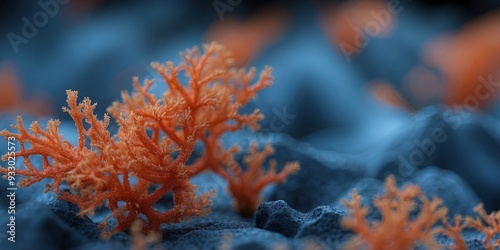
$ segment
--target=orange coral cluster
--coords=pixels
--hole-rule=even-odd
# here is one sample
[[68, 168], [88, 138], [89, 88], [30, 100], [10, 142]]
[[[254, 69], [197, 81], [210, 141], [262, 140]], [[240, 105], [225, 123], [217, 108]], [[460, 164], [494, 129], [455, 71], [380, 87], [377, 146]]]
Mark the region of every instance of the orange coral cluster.
[[[483, 242], [483, 246], [488, 250], [498, 249], [500, 246], [500, 239], [493, 239], [497, 236], [500, 236], [500, 211], [493, 212], [488, 215], [484, 209], [482, 204], [478, 204], [474, 210], [480, 216], [475, 218], [469, 217], [468, 216], [465, 220], [467, 226], [474, 228], [485, 235]], [[483, 221], [487, 223], [483, 225]]]
[[[205, 170], [210, 170], [221, 176], [229, 183], [228, 187], [235, 200], [235, 206], [242, 215], [250, 215], [254, 213], [260, 202], [259, 192], [264, 187], [273, 182], [281, 182], [290, 174], [300, 170], [297, 162], [286, 164], [280, 174], [276, 174], [275, 167], [271, 166], [270, 171], [266, 172], [262, 171], [263, 162], [273, 151], [269, 145], [262, 153], [257, 153], [255, 147], [250, 148], [249, 157], [246, 158], [247, 172], [242, 175], [243, 169], [232, 157], [240, 151], [237, 145], [225, 150], [220, 141], [220, 137], [227, 132], [232, 132], [248, 127], [255, 131], [260, 128], [258, 122], [264, 118], [257, 109], [250, 114], [240, 114], [240, 108], [256, 97], [257, 92], [272, 85], [271, 68], [267, 67], [261, 73], [256, 82], [252, 83], [256, 73], [255, 67], [248, 70], [232, 68], [233, 60], [224, 47], [216, 43], [212, 43], [204, 46], [204, 55], [196, 48], [181, 55], [184, 60], [177, 66], [170, 62], [165, 65], [157, 63], [152, 63], [152, 67], [162, 76], [169, 88], [160, 98], [147, 92], [154, 82], [147, 79], [144, 88], [140, 86], [137, 78], [133, 79], [137, 92], [131, 96], [127, 92], [122, 93], [123, 102], [116, 102], [107, 110], [114, 115], [136, 113], [145, 119], [143, 126], [151, 130], [154, 138], [159, 137], [160, 133], [164, 133], [178, 145], [182, 147], [184, 138], [192, 136], [203, 144], [205, 149], [202, 155], [192, 164], [187, 167], [187, 175], [191, 177]], [[185, 88], [179, 80], [181, 73], [185, 73], [189, 80]]]
[[[78, 143], [75, 148], [59, 134], [59, 120], [50, 120], [44, 131], [35, 120], [27, 131], [20, 116], [15, 127], [17, 134], [4, 130], [0, 134], [7, 137], [13, 136], [20, 144], [20, 150], [16, 155], [24, 158], [25, 169], [16, 170], [16, 174], [25, 176], [17, 185], [28, 186], [43, 179], [50, 178], [54, 180], [46, 189], [59, 194], [59, 198], [76, 204], [80, 209], [80, 215], [92, 215], [97, 207], [105, 204], [113, 214], [100, 225], [109, 230], [107, 220], [112, 217], [116, 218], [117, 224], [109, 233], [126, 230], [141, 213], [148, 219], [148, 228], [158, 230], [161, 223], [170, 223], [208, 214], [210, 210], [212, 193], [206, 193], [197, 198], [195, 186], [190, 182], [186, 170], [185, 162], [189, 159], [195, 143], [193, 136], [185, 138], [183, 147], [179, 147], [166, 138], [156, 141], [149, 137], [141, 122], [145, 119], [135, 114], [116, 118], [120, 128], [117, 134], [112, 136], [107, 130], [110, 120], [109, 115], [100, 120], [93, 114], [95, 106], [88, 98], [77, 104], [77, 91], [67, 91], [68, 99], [68, 107], [63, 109], [73, 118], [78, 134]], [[174, 193], [174, 207], [164, 213], [153, 209], [153, 205], [170, 191]], [[43, 159], [41, 169], [37, 168], [29, 157], [39, 154]], [[71, 191], [63, 191], [59, 188], [65, 181]], [[85, 129], [84, 121], [89, 128]], [[4, 174], [6, 169], [0, 169]], [[148, 191], [154, 186], [154, 191]], [[179, 154], [173, 157], [174, 152]]]
[[[366, 218], [370, 211], [369, 207], [361, 203], [362, 197], [354, 189], [351, 195], [351, 201], [344, 199], [343, 204], [348, 208], [350, 216], [343, 218], [342, 225], [355, 233], [354, 237], [346, 243], [345, 249], [358, 249], [366, 247], [370, 249], [413, 249], [418, 244], [424, 245], [429, 249], [436, 249], [447, 248], [459, 250], [467, 250], [467, 244], [460, 233], [466, 228], [473, 228], [485, 235], [483, 246], [488, 250], [500, 247], [500, 240], [494, 238], [500, 234], [500, 211], [494, 212], [488, 215], [485, 211], [481, 203], [474, 209], [480, 217], [474, 218], [468, 216], [464, 219], [462, 215], [454, 215], [453, 224], [448, 223], [447, 209], [439, 198], [435, 197], [430, 201], [423, 195], [419, 187], [415, 185], [409, 185], [401, 190], [397, 189], [395, 180], [393, 176], [389, 176], [385, 182], [386, 195], [374, 198], [373, 204], [381, 212], [381, 221], [368, 222]], [[433, 238], [438, 235], [443, 235], [453, 240], [454, 245], [443, 246], [438, 244]], [[413, 211], [419, 212], [412, 220], [410, 216]], [[440, 221], [444, 227], [436, 226]]]
[[[382, 216], [381, 221], [371, 222], [367, 222], [365, 219], [369, 212], [369, 208], [361, 204], [361, 197], [355, 190], [351, 195], [352, 201], [343, 200], [344, 205], [349, 209], [352, 216], [343, 219], [342, 224], [344, 227], [350, 229], [356, 233], [356, 237], [351, 240], [347, 243], [346, 247], [350, 249], [359, 249], [360, 246], [369, 246], [370, 249], [413, 249], [415, 243], [420, 243], [431, 249], [437, 249], [438, 246], [433, 237], [437, 230], [432, 227], [446, 215], [447, 209], [441, 204], [441, 200], [437, 198], [430, 200], [423, 196], [419, 187], [414, 185], [407, 186], [402, 190], [398, 190], [396, 186], [394, 177], [390, 176], [386, 181], [385, 187], [387, 191], [385, 195], [375, 198], [373, 202], [375, 207], [379, 210]], [[421, 205], [418, 214], [414, 219], [410, 219], [411, 212], [417, 208], [417, 198]]]
[[[15, 154], [24, 158], [25, 169], [16, 170], [16, 174], [26, 176], [19, 182], [19, 186], [29, 186], [44, 179], [54, 179], [47, 189], [59, 194], [59, 198], [79, 205], [81, 215], [93, 214], [97, 207], [105, 205], [113, 212], [101, 225], [111, 233], [125, 230], [141, 215], [147, 219], [147, 229], [159, 230], [161, 224], [178, 222], [196, 216], [204, 216], [210, 212], [213, 191], [196, 196], [196, 188], [189, 179], [205, 170], [210, 170], [225, 178], [236, 203], [236, 208], [243, 214], [252, 214], [260, 201], [259, 193], [262, 188], [270, 183], [283, 181], [289, 174], [296, 172], [299, 168], [297, 163], [290, 163], [277, 175], [274, 163], [268, 172], [261, 170], [264, 159], [273, 151], [269, 146], [260, 153], [253, 146], [245, 160], [248, 165], [246, 171], [232, 158], [238, 150], [237, 146], [225, 150], [219, 140], [222, 134], [249, 127], [255, 130], [259, 128], [258, 121], [264, 117], [256, 110], [250, 114], [241, 114], [239, 109], [253, 99], [258, 91], [272, 84], [271, 68], [266, 68], [255, 83], [251, 83], [256, 72], [253, 68], [249, 71], [232, 67], [232, 60], [224, 48], [216, 43], [204, 45], [204, 55], [195, 48], [182, 55], [184, 61], [175, 67], [171, 61], [165, 64], [153, 63], [152, 65], [164, 79], [169, 89], [160, 97], [148, 92], [154, 81], [146, 80], [143, 87], [135, 77], [134, 84], [136, 92], [131, 95], [122, 93], [122, 102], [115, 103], [107, 110], [119, 126], [118, 132], [112, 136], [107, 128], [111, 118], [106, 114], [101, 121], [94, 113], [95, 105], [87, 98], [77, 104], [77, 92], [68, 90], [68, 107], [63, 108], [73, 119], [79, 136], [77, 145], [73, 147], [59, 132], [59, 120], [50, 120], [45, 131], [35, 121], [27, 131], [20, 116], [13, 127], [18, 133], [3, 130], [0, 134], [5, 137], [15, 137], [20, 144], [20, 151]], [[174, 205], [170, 210], [160, 211], [152, 208], [166, 193], [173, 193]], [[204, 153], [191, 164], [187, 164], [195, 145], [200, 142], [204, 145]], [[29, 157], [37, 155], [43, 158], [41, 166], [35, 166]], [[110, 230], [107, 221], [114, 216], [118, 224]], [[189, 79], [187, 86], [180, 81], [180, 73], [185, 73]], [[70, 191], [61, 191], [60, 185], [67, 182]], [[7, 173], [6, 169], [0, 167], [0, 172]]]

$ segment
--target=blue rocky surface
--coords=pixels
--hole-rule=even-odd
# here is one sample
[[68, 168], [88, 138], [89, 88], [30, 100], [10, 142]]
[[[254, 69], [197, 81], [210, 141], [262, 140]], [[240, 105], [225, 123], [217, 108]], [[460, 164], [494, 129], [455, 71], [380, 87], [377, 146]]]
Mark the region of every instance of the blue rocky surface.
[[[486, 204], [488, 210], [498, 210], [498, 196], [493, 195], [500, 189], [490, 190], [488, 185], [500, 185], [487, 180], [496, 176], [498, 154], [493, 149], [498, 149], [498, 121], [472, 113], [459, 124], [453, 124], [441, 108], [436, 107], [423, 110], [408, 121], [412, 126], [404, 132], [399, 131], [387, 140], [393, 140], [388, 147], [379, 149], [379, 158], [366, 159], [366, 155], [345, 154], [319, 148], [283, 134], [240, 132], [228, 135], [223, 140], [225, 145], [239, 144], [244, 152], [252, 141], [260, 145], [271, 144], [277, 150], [272, 158], [277, 159], [281, 168], [287, 161], [300, 161], [302, 170], [283, 183], [266, 188], [263, 193], [263, 202], [253, 217], [241, 217], [232, 208], [232, 200], [226, 189], [226, 182], [215, 174], [206, 173], [192, 178], [201, 193], [215, 188], [217, 195], [213, 200], [213, 212], [205, 218], [194, 218], [187, 222], [162, 226], [162, 239], [155, 247], [171, 249], [277, 249], [284, 247], [291, 249], [301, 249], [316, 245], [328, 249], [340, 249], [347, 239], [353, 236], [352, 232], [342, 227], [341, 220], [349, 213], [341, 201], [348, 198], [354, 188], [363, 196], [363, 203], [370, 205], [373, 198], [384, 193], [383, 180], [389, 173], [397, 177], [398, 186], [413, 184], [419, 185], [427, 197], [439, 196], [448, 208], [450, 217], [455, 214], [474, 215], [473, 208], [480, 202]], [[19, 188], [16, 195], [16, 244], [2, 249], [117, 249], [131, 248], [132, 241], [128, 232], [117, 233], [108, 240], [101, 239], [98, 224], [107, 215], [107, 211], [99, 210], [94, 217], [79, 217], [77, 206], [56, 199], [53, 193], [43, 193], [44, 182], [25, 188]], [[413, 150], [431, 150], [432, 154], [409, 172], [400, 169], [398, 155], [409, 156]], [[470, 249], [481, 249], [481, 234], [469, 229], [463, 234]], [[438, 136], [448, 138], [432, 147], [424, 148], [416, 142], [432, 138], [436, 130], [444, 132]], [[1, 225], [7, 225], [8, 200], [1, 199]], [[72, 127], [63, 122], [62, 129], [71, 141]], [[2, 196], [6, 196], [7, 183], [2, 180], [0, 192]], [[379, 219], [380, 215], [374, 208], [368, 219]], [[438, 237], [438, 243], [451, 244], [450, 238]], [[470, 152], [471, 148], [480, 147], [481, 142], [487, 143], [488, 147]], [[171, 201], [167, 196], [159, 205], [168, 207]], [[3, 233], [0, 237], [2, 244], [8, 239]], [[243, 152], [235, 157], [241, 162]], [[453, 154], [461, 160], [453, 160]], [[5, 119], [13, 122], [12, 117]], [[470, 144], [462, 142], [467, 139]], [[367, 164], [370, 159], [373, 163]]]
[[[470, 20], [500, 6], [499, 0], [457, 1], [401, 1], [403, 12], [399, 14], [392, 34], [386, 37], [372, 37], [356, 55], [347, 55], [331, 40], [321, 21], [329, 1], [235, 1], [223, 0], [147, 1], [113, 0], [104, 1], [16, 0], [2, 1], [0, 11], [0, 67], [12, 64], [18, 75], [22, 101], [46, 100], [54, 116], [62, 121], [60, 132], [74, 145], [78, 139], [74, 127], [59, 107], [66, 105], [65, 89], [78, 90], [80, 98], [89, 97], [97, 103], [96, 112], [100, 118], [109, 105], [120, 97], [120, 90], [132, 90], [131, 77], [154, 78], [159, 82], [150, 91], [158, 95], [167, 89], [163, 81], [148, 65], [152, 61], [179, 61], [178, 52], [205, 42], [207, 30], [213, 25], [223, 22], [213, 3], [240, 3], [223, 13], [227, 20], [236, 16], [244, 22], [267, 6], [277, 4], [290, 12], [289, 21], [278, 39], [259, 51], [249, 63], [261, 71], [266, 64], [273, 67], [274, 85], [259, 92], [257, 100], [242, 109], [249, 112], [258, 107], [265, 117], [259, 134], [246, 131], [227, 135], [222, 139], [226, 146], [239, 145], [243, 152], [237, 156], [239, 162], [252, 140], [260, 145], [271, 144], [276, 150], [274, 157], [281, 169], [287, 161], [300, 161], [301, 171], [289, 177], [286, 182], [263, 189], [263, 202], [253, 217], [242, 217], [235, 212], [224, 180], [215, 174], [206, 173], [192, 178], [199, 192], [216, 191], [211, 215], [161, 227], [162, 239], [153, 249], [309, 249], [315, 247], [322, 249], [339, 249], [353, 233], [342, 228], [340, 221], [349, 213], [341, 202], [355, 189], [364, 196], [362, 202], [370, 206], [374, 197], [383, 193], [384, 179], [389, 175], [395, 176], [399, 187], [409, 184], [418, 184], [426, 196], [439, 196], [448, 208], [450, 217], [455, 214], [473, 215], [472, 208], [481, 201], [488, 212], [500, 209], [500, 106], [497, 99], [485, 110], [456, 110], [434, 105], [441, 102], [447, 88], [444, 75], [437, 83], [435, 97], [422, 101], [407, 84], [408, 73], [416, 67], [430, 71], [435, 70], [422, 59], [422, 46], [438, 35], [455, 33]], [[99, 209], [93, 217], [79, 217], [77, 206], [57, 199], [53, 193], [43, 193], [47, 181], [16, 190], [16, 244], [8, 241], [10, 194], [7, 181], [0, 179], [0, 249], [79, 249], [131, 249], [132, 241], [129, 232], [120, 232], [103, 241], [97, 224], [109, 215], [107, 209]], [[57, 13], [27, 41], [14, 46], [7, 36], [11, 32], [22, 35], [25, 16], [30, 19], [43, 12], [39, 2], [50, 3], [72, 2], [59, 5]], [[381, 79], [393, 87], [414, 110], [406, 110], [382, 104], [373, 98], [369, 83]], [[14, 123], [17, 115], [22, 115], [26, 125], [37, 119], [43, 128], [49, 118], [30, 115], [28, 110], [0, 110], [0, 131]], [[472, 229], [463, 233], [469, 249], [482, 249], [482, 236]], [[157, 206], [166, 208], [172, 205], [172, 197], [167, 195]], [[380, 213], [373, 209], [367, 219], [380, 219]], [[460, 2], [459, 6], [444, 9], [444, 3]], [[0, 139], [0, 155], [6, 154], [6, 148]], [[449, 239], [438, 237], [441, 244], [451, 244]], [[110, 132], [116, 132], [117, 124], [110, 124]], [[193, 159], [200, 155], [201, 148], [196, 148]], [[22, 167], [22, 161], [16, 161], [16, 167]], [[83, 10], [79, 15], [78, 6]]]

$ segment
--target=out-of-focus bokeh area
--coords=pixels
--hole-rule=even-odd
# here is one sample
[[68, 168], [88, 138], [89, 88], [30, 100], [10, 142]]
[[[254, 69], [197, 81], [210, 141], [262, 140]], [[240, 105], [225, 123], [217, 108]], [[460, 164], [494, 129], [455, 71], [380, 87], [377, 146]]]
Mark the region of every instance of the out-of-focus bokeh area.
[[[81, 98], [87, 96], [98, 103], [97, 111], [102, 115], [111, 102], [120, 98], [120, 91], [132, 88], [132, 77], [159, 78], [148, 64], [153, 61], [179, 61], [178, 51], [213, 40], [223, 43], [233, 54], [238, 66], [256, 66], [259, 71], [266, 65], [273, 66], [274, 86], [261, 92], [251, 108], [259, 107], [266, 117], [262, 124], [262, 131], [284, 133], [322, 148], [352, 154], [368, 152], [382, 143], [385, 137], [408, 125], [411, 114], [431, 105], [446, 105], [455, 110], [467, 106], [469, 110], [487, 113], [496, 117], [500, 116], [498, 101], [500, 82], [500, 0], [463, 1], [443, 0], [412, 1], [407, 0], [295, 1], [213, 0], [157, 1], [80, 0], [13, 0], [0, 3], [1, 34], [0, 61], [0, 109], [2, 113], [39, 115], [68, 119], [61, 109], [65, 104], [65, 89], [79, 90]], [[159, 80], [154, 91], [160, 93], [165, 87]]]

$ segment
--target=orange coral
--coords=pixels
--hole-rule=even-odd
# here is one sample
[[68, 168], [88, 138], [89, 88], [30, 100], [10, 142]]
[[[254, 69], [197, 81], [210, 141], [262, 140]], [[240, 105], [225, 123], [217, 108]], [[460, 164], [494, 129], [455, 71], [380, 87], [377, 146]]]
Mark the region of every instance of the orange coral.
[[[270, 67], [264, 69], [256, 83], [250, 84], [256, 71], [232, 68], [229, 54], [218, 44], [212, 43], [204, 46], [205, 52], [202, 56], [196, 48], [182, 55], [185, 60], [176, 67], [170, 61], [165, 65], [153, 63], [153, 67], [163, 76], [170, 89], [160, 97], [148, 92], [154, 81], [148, 79], [142, 87], [138, 79], [134, 78], [135, 93], [131, 96], [124, 92], [122, 103], [116, 102], [108, 110], [119, 126], [118, 132], [112, 136], [107, 129], [111, 118], [106, 114], [101, 121], [94, 113], [95, 105], [87, 98], [77, 104], [77, 92], [68, 90], [68, 107], [62, 108], [73, 118], [78, 134], [78, 142], [76, 146], [71, 145], [59, 132], [59, 120], [50, 120], [45, 131], [34, 121], [27, 131], [20, 116], [17, 120], [17, 125], [12, 126], [18, 133], [2, 130], [0, 136], [13, 137], [20, 143], [20, 149], [15, 155], [23, 157], [26, 169], [17, 169], [15, 173], [26, 177], [19, 181], [19, 186], [28, 186], [45, 179], [54, 179], [47, 189], [59, 194], [59, 198], [76, 204], [80, 209], [80, 215], [92, 215], [97, 207], [105, 205], [113, 212], [101, 225], [111, 233], [125, 230], [141, 215], [147, 218], [147, 230], [159, 230], [161, 224], [178, 222], [196, 216], [204, 216], [210, 212], [212, 192], [205, 193], [196, 198], [196, 187], [190, 182], [190, 178], [205, 170], [211, 170], [225, 178], [229, 183], [229, 188], [236, 200], [237, 208], [247, 214], [254, 211], [260, 199], [258, 192], [269, 183], [283, 181], [287, 175], [298, 170], [296, 162], [287, 166], [277, 175], [274, 163], [268, 172], [261, 171], [263, 159], [273, 152], [268, 147], [260, 154], [254, 147], [246, 159], [249, 172], [243, 173], [240, 166], [228, 160], [237, 152], [236, 147], [225, 149], [219, 141], [221, 134], [248, 127], [258, 130], [258, 121], [264, 117], [256, 110], [250, 114], [240, 114], [239, 109], [255, 97], [256, 93], [271, 84]], [[166, 211], [157, 210], [152, 207], [165, 195], [173, 192], [174, 207]], [[205, 149], [201, 157], [191, 164], [186, 164], [197, 142], [203, 143]], [[183, 71], [189, 76], [188, 86], [183, 86], [177, 75]], [[39, 155], [43, 160], [41, 166], [36, 167], [29, 157]], [[118, 221], [114, 228], [109, 228], [108, 221], [112, 217]], [[59, 188], [65, 182], [69, 187], [69, 191], [63, 191]], [[0, 168], [0, 172], [6, 174], [8, 169]]]
[[444, 226], [439, 232], [452, 239], [453, 239], [454, 243], [454, 244], [451, 249], [460, 250], [466, 250], [467, 248], [466, 243], [461, 234], [462, 230], [466, 227], [466, 225], [463, 221], [463, 217], [460, 215], [454, 215], [453, 225], [448, 222], [447, 217], [443, 217], [442, 221]]
[[[394, 177], [390, 176], [386, 180], [385, 184], [386, 194], [375, 198], [373, 202], [375, 207], [381, 212], [382, 217], [381, 221], [368, 222], [366, 219], [370, 209], [368, 207], [361, 204], [361, 196], [354, 190], [351, 196], [351, 201], [344, 199], [343, 203], [349, 210], [351, 216], [347, 217], [342, 220], [342, 225], [346, 228], [351, 230], [357, 235], [347, 243], [346, 248], [351, 249], [358, 249], [362, 246], [366, 246], [370, 249], [413, 249], [416, 244], [422, 244], [431, 249], [438, 249], [438, 245], [435, 241], [433, 237], [440, 229], [432, 227], [446, 216], [447, 210], [442, 204], [441, 200], [435, 197], [429, 201], [421, 192], [420, 188], [414, 185], [410, 185], [401, 190], [397, 189]], [[413, 221], [410, 217], [411, 212], [417, 208], [417, 201], [422, 204], [418, 207], [419, 211]]]
[[[334, 4], [331, 6], [322, 6], [321, 11], [321, 20], [324, 32], [331, 42], [339, 46], [340, 50], [347, 56], [349, 56], [349, 60], [361, 53], [369, 41], [370, 37], [385, 37], [391, 34], [395, 27], [398, 17], [395, 13], [397, 13], [397, 6], [394, 8], [390, 7], [386, 1], [376, 0], [351, 0], [349, 1], [343, 1], [342, 4]], [[371, 31], [371, 27], [375, 23], [378, 28], [376, 32]], [[383, 20], [377, 15], [384, 15]]]
[[231, 171], [230, 175], [224, 177], [230, 181], [228, 187], [235, 199], [235, 208], [242, 214], [248, 216], [252, 215], [256, 210], [261, 201], [259, 194], [262, 189], [270, 183], [275, 182], [283, 182], [289, 174], [297, 172], [299, 169], [299, 164], [296, 162], [286, 164], [283, 170], [278, 175], [276, 172], [277, 161], [271, 159], [269, 171], [263, 171], [262, 166], [267, 157], [273, 154], [274, 150], [272, 146], [266, 145], [263, 151], [258, 152], [258, 147], [256, 143], [251, 143], [248, 154], [244, 160], [247, 166], [247, 171], [243, 173], [241, 166], [235, 161], [232, 152], [224, 162], [224, 163]]
[[208, 40], [218, 41], [231, 51], [236, 65], [245, 65], [264, 50], [267, 46], [280, 39], [287, 29], [289, 22], [289, 13], [282, 7], [275, 6], [263, 9], [249, 19], [244, 21], [233, 16], [228, 18], [223, 22], [215, 21], [208, 27], [206, 36]]
[[36, 98], [27, 98], [22, 94], [23, 90], [21, 82], [14, 66], [8, 62], [0, 62], [0, 89], [2, 90], [0, 93], [0, 111], [13, 111], [20, 112], [18, 111], [28, 112], [37, 115], [47, 115], [52, 113], [50, 109], [50, 102], [45, 98], [39, 94], [38, 94]]
[[[261, 171], [263, 161], [256, 152], [246, 159], [249, 169], [246, 175], [241, 175], [242, 169], [235, 161], [227, 160], [240, 150], [236, 147], [225, 149], [220, 142], [220, 138], [224, 133], [236, 131], [248, 126], [255, 131], [259, 129], [258, 123], [264, 116], [257, 110], [250, 114], [241, 114], [240, 109], [256, 96], [256, 93], [272, 84], [271, 67], [266, 67], [256, 82], [251, 83], [257, 71], [253, 67], [248, 71], [232, 67], [233, 61], [228, 52], [220, 45], [216, 43], [211, 43], [204, 46], [204, 54], [200, 54], [196, 47], [181, 55], [184, 60], [176, 67], [171, 61], [164, 65], [152, 62], [152, 66], [163, 78], [170, 89], [160, 97], [147, 92], [154, 82], [148, 79], [142, 88], [137, 79], [133, 79], [137, 92], [131, 96], [125, 91], [122, 95], [123, 102], [116, 102], [107, 110], [115, 116], [132, 112], [136, 113], [146, 118], [144, 126], [152, 130], [155, 138], [162, 132], [182, 147], [183, 139], [191, 134], [204, 145], [205, 149], [201, 157], [188, 167], [187, 175], [193, 176], [205, 170], [211, 170], [228, 181], [228, 186], [231, 193], [236, 200], [236, 208], [242, 215], [252, 215], [260, 202], [259, 192], [262, 188], [270, 183], [283, 181], [288, 175], [298, 170], [298, 164], [287, 165], [279, 175], [273, 169], [265, 173]], [[185, 88], [178, 78], [182, 71], [189, 79]], [[179, 126], [179, 120], [187, 119], [187, 126]], [[264, 153], [266, 157], [270, 154]]]
[[[55, 181], [46, 188], [60, 194], [59, 198], [76, 204], [80, 209], [80, 215], [93, 214], [96, 208], [105, 204], [113, 214], [99, 226], [108, 229], [107, 220], [112, 217], [116, 218], [117, 224], [109, 233], [126, 230], [141, 213], [148, 219], [148, 229], [158, 230], [161, 223], [177, 222], [195, 216], [201, 216], [209, 213], [211, 204], [210, 198], [214, 193], [205, 193], [196, 199], [195, 186], [190, 183], [185, 164], [192, 152], [195, 142], [192, 136], [186, 138], [182, 149], [165, 138], [156, 142], [149, 137], [140, 121], [145, 119], [132, 113], [117, 120], [120, 126], [119, 132], [112, 136], [107, 130], [110, 120], [107, 115], [100, 121], [93, 113], [95, 105], [87, 98], [77, 105], [77, 91], [67, 91], [69, 107], [62, 109], [69, 114], [75, 123], [79, 138], [76, 147], [64, 140], [58, 130], [60, 122], [56, 120], [49, 121], [45, 132], [36, 121], [32, 123], [28, 132], [25, 128], [21, 117], [17, 117], [17, 125], [12, 127], [20, 132], [16, 134], [3, 129], [0, 135], [7, 137], [14, 136], [20, 144], [20, 150], [16, 155], [24, 158], [25, 169], [16, 170], [16, 174], [27, 177], [19, 181], [19, 186], [28, 186], [43, 179], [51, 178]], [[153, 205], [170, 191], [174, 193], [174, 208], [164, 212], [153, 209]], [[35, 167], [29, 156], [40, 155], [44, 159], [40, 170]], [[69, 185], [69, 191], [63, 191], [59, 188], [64, 181]], [[0, 168], [0, 172], [7, 173], [6, 169]], [[174, 152], [178, 153], [177, 158], [172, 156]], [[136, 177], [136, 182], [132, 183], [132, 177]], [[85, 128], [83, 119], [89, 128]], [[90, 142], [90, 148], [85, 145]], [[153, 187], [155, 191], [148, 191]]]
[[440, 36], [432, 40], [424, 48], [422, 52], [422, 57], [429, 63], [441, 70], [445, 74], [446, 88], [443, 102], [451, 106], [466, 105], [470, 106], [474, 109], [481, 108], [486, 108], [496, 100], [498, 96], [495, 92], [497, 91], [495, 83], [499, 69], [499, 63], [498, 54], [500, 54], [500, 34], [497, 29], [500, 23], [500, 10], [494, 10], [475, 19], [463, 27], [457, 34]]
[[[483, 245], [487, 250], [497, 249], [500, 245], [500, 239], [496, 239], [496, 240], [492, 242], [495, 236], [500, 235], [500, 211], [493, 212], [488, 215], [484, 209], [482, 202], [473, 209], [479, 214], [479, 217], [474, 218], [470, 217], [466, 217], [466, 222], [467, 226], [472, 227], [481, 232], [485, 235], [485, 239], [483, 241]], [[482, 223], [486, 221], [486, 225]]]
[[[358, 249], [363, 246], [372, 249], [413, 249], [418, 242], [425, 245], [430, 249], [438, 249], [442, 247], [459, 250], [467, 250], [467, 245], [461, 234], [465, 228], [472, 228], [486, 235], [482, 243], [485, 249], [491, 250], [500, 247], [500, 240], [494, 238], [500, 234], [500, 211], [493, 212], [488, 215], [480, 202], [474, 209], [480, 217], [473, 218], [469, 216], [465, 218], [460, 215], [454, 215], [452, 224], [448, 222], [447, 213], [447, 208], [443, 206], [441, 200], [435, 197], [430, 201], [422, 194], [418, 186], [411, 185], [406, 187], [402, 190], [398, 190], [395, 185], [394, 177], [390, 176], [386, 179], [385, 186], [387, 193], [383, 196], [374, 198], [374, 205], [381, 213], [382, 221], [367, 222], [365, 217], [369, 214], [370, 208], [361, 204], [362, 197], [354, 190], [351, 196], [351, 202], [345, 199], [342, 201], [349, 210], [350, 216], [343, 219], [342, 225], [346, 228], [351, 230], [357, 235], [346, 244], [345, 249]], [[433, 239], [438, 233], [454, 240], [454, 245], [439, 246]], [[410, 221], [410, 213], [415, 210], [417, 204], [421, 204], [418, 208], [419, 213], [414, 219]], [[435, 226], [440, 220], [444, 227]]]
[[131, 236], [132, 240], [132, 244], [131, 249], [134, 250], [144, 250], [149, 248], [147, 247], [155, 244], [161, 241], [162, 238], [160, 233], [155, 231], [144, 233], [143, 230], [144, 225], [144, 221], [140, 219], [136, 219], [132, 224], [129, 231], [130, 231]]

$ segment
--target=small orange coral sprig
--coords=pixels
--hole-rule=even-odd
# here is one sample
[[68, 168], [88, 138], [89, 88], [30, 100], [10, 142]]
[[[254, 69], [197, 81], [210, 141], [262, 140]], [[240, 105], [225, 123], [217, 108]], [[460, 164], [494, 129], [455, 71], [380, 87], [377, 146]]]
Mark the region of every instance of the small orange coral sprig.
[[[461, 250], [467, 249], [467, 245], [461, 233], [466, 228], [472, 228], [486, 235], [482, 243], [485, 249], [492, 250], [500, 247], [500, 240], [494, 238], [500, 234], [500, 211], [493, 212], [488, 215], [480, 202], [474, 209], [479, 216], [475, 218], [468, 216], [455, 215], [452, 223], [448, 222], [447, 211], [440, 199], [434, 198], [430, 201], [423, 196], [418, 186], [408, 185], [402, 190], [397, 190], [393, 176], [386, 178], [385, 187], [387, 191], [385, 195], [374, 199], [374, 205], [381, 213], [382, 221], [367, 222], [366, 217], [369, 212], [369, 207], [361, 204], [362, 197], [354, 190], [351, 195], [351, 202], [345, 199], [342, 201], [349, 210], [350, 216], [343, 219], [342, 225], [346, 228], [351, 230], [357, 235], [346, 244], [346, 249], [358, 249], [363, 246], [372, 249], [412, 249], [417, 244], [423, 244], [430, 249], [438, 249], [443, 248]], [[453, 240], [455, 244], [439, 246], [433, 239], [438, 234], [443, 235]], [[417, 197], [420, 203], [418, 216], [411, 221], [409, 215], [416, 208]], [[441, 220], [443, 227], [435, 226]]]
[[276, 172], [277, 163], [274, 159], [270, 161], [268, 172], [262, 169], [264, 162], [270, 155], [274, 154], [274, 148], [270, 145], [266, 145], [263, 151], [258, 151], [258, 147], [256, 143], [252, 143], [249, 148], [248, 154], [244, 157], [244, 163], [246, 164], [247, 170], [244, 172], [242, 168], [234, 158], [234, 152], [239, 151], [238, 147], [233, 147], [233, 152], [227, 155], [223, 163], [230, 171], [230, 173], [224, 173], [224, 178], [231, 180], [228, 185], [228, 187], [235, 199], [234, 207], [243, 215], [248, 216], [252, 216], [261, 202], [260, 191], [270, 183], [278, 183], [284, 181], [288, 175], [299, 171], [299, 163], [295, 162], [287, 163], [279, 174]]
[[[431, 201], [425, 197], [418, 186], [411, 185], [407, 186], [402, 190], [398, 190], [396, 186], [394, 177], [390, 176], [386, 180], [385, 184], [386, 194], [375, 198], [373, 202], [375, 207], [381, 212], [382, 217], [381, 221], [367, 222], [366, 217], [369, 212], [369, 208], [361, 203], [361, 196], [354, 190], [351, 196], [352, 201], [343, 200], [344, 205], [349, 209], [350, 216], [343, 219], [341, 224], [346, 228], [352, 230], [357, 235], [347, 243], [346, 248], [351, 249], [358, 249], [362, 246], [372, 249], [413, 249], [416, 244], [422, 244], [431, 249], [438, 249], [438, 245], [433, 238], [440, 228], [433, 228], [434, 225], [447, 215], [447, 210], [442, 204], [441, 200], [435, 197]], [[411, 212], [417, 208], [417, 199], [421, 204], [417, 215], [413, 220], [410, 217]]]
[[[481, 232], [485, 235], [485, 239], [483, 241], [483, 245], [487, 250], [497, 249], [500, 245], [500, 239], [492, 241], [495, 236], [500, 235], [500, 211], [493, 212], [488, 215], [484, 209], [483, 205], [484, 204], [480, 203], [473, 209], [478, 213], [479, 217], [473, 218], [469, 216], [464, 220], [468, 227], [474, 227], [477, 231]], [[483, 221], [486, 223], [485, 225]]]
[[466, 227], [466, 225], [463, 221], [463, 217], [460, 215], [455, 215], [453, 219], [453, 225], [448, 222], [447, 216], [443, 217], [442, 221], [444, 226], [444, 228], [439, 229], [439, 233], [440, 233], [450, 238], [454, 241], [454, 245], [450, 247], [449, 245], [450, 249], [459, 250], [466, 250], [467, 246], [465, 241], [462, 236], [461, 233]]

